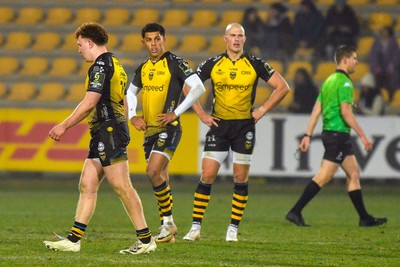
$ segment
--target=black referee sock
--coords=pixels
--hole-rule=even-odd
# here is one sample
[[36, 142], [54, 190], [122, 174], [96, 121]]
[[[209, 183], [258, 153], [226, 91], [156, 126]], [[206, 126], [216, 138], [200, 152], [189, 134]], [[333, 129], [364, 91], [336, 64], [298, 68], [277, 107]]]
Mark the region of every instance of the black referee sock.
[[357, 189], [359, 190], [356, 190], [348, 192], [348, 194], [353, 204], [356, 209], [358, 214], [361, 219], [365, 219], [369, 217], [370, 216], [367, 212], [365, 207], [362, 195], [362, 193], [361, 189]]
[[303, 209], [317, 194], [320, 190], [321, 189], [319, 185], [312, 180], [311, 180], [309, 184], [305, 188], [303, 193], [295, 205], [291, 210], [293, 212], [297, 214], [300, 214]]

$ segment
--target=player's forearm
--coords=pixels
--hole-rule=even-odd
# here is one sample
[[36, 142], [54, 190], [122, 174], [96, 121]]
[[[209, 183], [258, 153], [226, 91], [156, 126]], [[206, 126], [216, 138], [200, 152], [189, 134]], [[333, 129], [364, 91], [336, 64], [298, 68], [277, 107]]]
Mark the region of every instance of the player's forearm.
[[306, 130], [306, 134], [312, 136], [314, 130], [319, 118], [322, 111], [322, 107], [320, 103], [320, 102], [317, 101], [315, 104], [309, 120]]
[[199, 102], [198, 101], [192, 105], [192, 108], [196, 114], [197, 114], [199, 118], [206, 113]]
[[268, 100], [260, 107], [264, 112], [265, 113], [271, 110], [278, 105], [289, 92], [290, 88], [286, 81], [277, 73], [273, 74], [275, 75], [279, 75], [280, 76], [276, 76], [275, 81], [272, 85], [274, 88], [274, 90]]
[[188, 78], [187, 78], [185, 82], [190, 89], [185, 99], [174, 111], [177, 116], [179, 116], [196, 103], [200, 97], [205, 91], [204, 85], [203, 84], [200, 79], [197, 75], [193, 75]]
[[358, 123], [353, 113], [348, 111], [344, 111], [346, 112], [342, 112], [342, 116], [345, 121], [356, 133], [359, 137], [365, 137], [365, 133], [364, 132]]
[[131, 83], [127, 91], [126, 100], [127, 105], [126, 109], [127, 111], [127, 117], [129, 120], [133, 117], [137, 115], [136, 113], [137, 103], [137, 96], [138, 88], [132, 84]]
[[128, 120], [129, 116], [128, 111], [128, 107], [127, 98], [125, 95], [124, 100], [124, 115], [127, 120]]
[[70, 116], [67, 117], [62, 123], [67, 129], [72, 127], [74, 126], [83, 120], [88, 116], [95, 106], [95, 104], [89, 103], [85, 100], [78, 104], [78, 105]]

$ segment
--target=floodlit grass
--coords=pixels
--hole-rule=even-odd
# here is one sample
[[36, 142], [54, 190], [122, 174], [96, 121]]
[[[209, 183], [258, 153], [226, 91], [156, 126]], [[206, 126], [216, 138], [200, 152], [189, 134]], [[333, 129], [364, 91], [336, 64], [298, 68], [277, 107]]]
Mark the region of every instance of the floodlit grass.
[[[0, 266], [381, 266], [400, 266], [400, 215], [398, 206], [400, 189], [399, 184], [365, 184], [363, 192], [367, 208], [374, 216], [387, 216], [389, 221], [387, 225], [379, 228], [358, 228], [358, 218], [343, 185], [338, 182], [328, 185], [304, 211], [305, 221], [313, 226], [306, 228], [297, 227], [284, 220], [285, 213], [294, 203], [301, 193], [307, 181], [296, 183], [273, 183], [254, 178], [250, 184], [250, 198], [239, 232], [239, 243], [225, 243], [225, 232], [229, 222], [232, 191], [232, 182], [218, 182], [213, 186], [211, 201], [205, 216], [200, 242], [190, 243], [181, 239], [190, 228], [193, 194], [197, 181], [192, 179], [180, 181], [172, 179], [172, 187], [174, 195], [174, 218], [178, 228], [177, 242], [173, 244], [159, 244], [155, 253], [137, 256], [118, 254], [120, 249], [130, 246], [135, 240], [134, 230], [129, 221], [120, 202], [105, 180], [99, 192], [97, 209], [82, 241], [82, 250], [77, 253], [53, 252], [44, 247], [43, 240], [51, 240], [53, 231], [65, 236], [72, 225], [78, 193], [76, 179], [44, 178], [22, 179], [0, 178]], [[133, 179], [134, 184], [141, 196], [148, 224], [155, 234], [158, 230], [159, 222], [155, 199], [149, 183], [144, 179]]]

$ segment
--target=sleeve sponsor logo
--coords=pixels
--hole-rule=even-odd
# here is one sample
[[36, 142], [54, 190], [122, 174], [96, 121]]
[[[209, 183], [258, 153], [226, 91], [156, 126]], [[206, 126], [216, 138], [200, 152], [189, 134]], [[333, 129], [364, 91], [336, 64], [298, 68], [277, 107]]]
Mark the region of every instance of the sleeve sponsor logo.
[[265, 61], [264, 65], [264, 69], [265, 68], [269, 75], [272, 75], [275, 70], [267, 63]]
[[187, 76], [193, 73], [193, 70], [192, 70], [187, 62], [182, 60], [183, 61], [180, 61], [179, 67], [183, 72], [186, 76]]
[[89, 83], [89, 88], [91, 88], [101, 90], [103, 89], [103, 86], [106, 74], [99, 72], [92, 72], [91, 75]]

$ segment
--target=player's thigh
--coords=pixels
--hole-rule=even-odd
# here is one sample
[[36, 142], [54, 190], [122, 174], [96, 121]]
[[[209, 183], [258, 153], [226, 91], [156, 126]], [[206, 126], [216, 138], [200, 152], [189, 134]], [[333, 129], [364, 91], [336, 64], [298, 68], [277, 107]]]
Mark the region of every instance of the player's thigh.
[[93, 159], [89, 158], [87, 159], [86, 159], [83, 167], [82, 170], [80, 178], [79, 187], [81, 191], [88, 191], [93, 192], [97, 191], [102, 179], [104, 178], [104, 171], [99, 159]]
[[124, 189], [124, 190], [131, 187], [132, 186], [130, 178], [128, 161], [126, 160], [127, 161], [120, 162], [104, 167], [103, 168], [106, 176], [111, 186], [115, 189]]
[[147, 171], [149, 173], [157, 175], [161, 175], [162, 171], [166, 168], [169, 162], [169, 158], [163, 152], [155, 150], [153, 150], [148, 160]]

